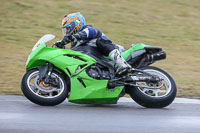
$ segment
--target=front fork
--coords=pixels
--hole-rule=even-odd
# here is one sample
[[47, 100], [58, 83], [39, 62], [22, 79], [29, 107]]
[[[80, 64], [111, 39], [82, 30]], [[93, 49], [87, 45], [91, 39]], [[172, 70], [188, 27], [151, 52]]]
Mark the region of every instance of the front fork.
[[[45, 66], [41, 66], [37, 67], [39, 70], [39, 79], [42, 80], [43, 79], [48, 80], [49, 79], [54, 67], [51, 63], [46, 64]], [[47, 82], [46, 80], [45, 82]]]
[[59, 87], [59, 83], [57, 77], [52, 77], [51, 75], [53, 71], [54, 67], [53, 64], [49, 63], [48, 62], [45, 66], [41, 66], [37, 67], [39, 70], [39, 80], [44, 82], [46, 84], [51, 84], [55, 87]]

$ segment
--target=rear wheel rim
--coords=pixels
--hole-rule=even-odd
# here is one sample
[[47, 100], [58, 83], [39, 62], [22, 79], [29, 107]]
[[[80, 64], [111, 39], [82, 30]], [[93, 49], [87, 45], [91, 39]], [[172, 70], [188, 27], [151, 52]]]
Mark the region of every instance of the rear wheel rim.
[[163, 73], [157, 70], [149, 69], [148, 69], [144, 70], [144, 71], [150, 74], [158, 76], [162, 79], [163, 79], [163, 86], [159, 89], [154, 89], [142, 88], [138, 87], [139, 90], [144, 94], [150, 97], [160, 98], [165, 96], [168, 95], [172, 88], [172, 85], [170, 79]]
[[43, 98], [55, 98], [59, 96], [63, 93], [64, 89], [64, 83], [60, 76], [57, 74], [53, 72], [52, 75], [53, 76], [57, 77], [59, 79], [60, 87], [53, 87], [50, 85], [48, 86], [43, 83], [39, 82], [36, 81], [39, 79], [39, 71], [35, 71], [29, 75], [27, 79], [27, 82], [28, 88], [33, 94]]

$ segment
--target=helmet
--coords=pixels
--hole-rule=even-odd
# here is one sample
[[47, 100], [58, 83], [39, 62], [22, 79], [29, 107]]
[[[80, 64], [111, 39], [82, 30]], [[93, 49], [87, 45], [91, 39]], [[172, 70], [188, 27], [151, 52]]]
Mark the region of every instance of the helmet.
[[65, 16], [63, 20], [62, 21], [62, 31], [64, 36], [67, 35], [72, 35], [82, 30], [82, 29], [86, 24], [85, 20], [83, 16], [80, 12], [76, 12], [78, 13], [73, 13]]

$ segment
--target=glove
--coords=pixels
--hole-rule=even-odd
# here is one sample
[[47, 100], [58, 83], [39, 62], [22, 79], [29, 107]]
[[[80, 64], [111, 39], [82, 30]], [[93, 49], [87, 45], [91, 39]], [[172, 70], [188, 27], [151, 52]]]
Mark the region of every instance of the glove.
[[65, 48], [65, 46], [63, 46], [70, 42], [73, 42], [73, 44], [76, 44], [78, 40], [77, 40], [75, 36], [71, 35], [69, 36], [64, 36], [63, 40], [58, 41], [54, 43], [55, 46], [59, 48]]
[[54, 43], [54, 45], [58, 48], [64, 48], [65, 42], [64, 40], [61, 40]]
[[65, 40], [65, 42], [69, 43], [67, 42], [71, 42], [71, 48], [75, 46], [76, 46], [78, 40], [77, 39], [75, 35], [71, 35], [69, 36], [64, 36], [63, 40]]
[[64, 36], [63, 40], [67, 43], [71, 42], [76, 43], [78, 41], [75, 35], [67, 35], [69, 36]]

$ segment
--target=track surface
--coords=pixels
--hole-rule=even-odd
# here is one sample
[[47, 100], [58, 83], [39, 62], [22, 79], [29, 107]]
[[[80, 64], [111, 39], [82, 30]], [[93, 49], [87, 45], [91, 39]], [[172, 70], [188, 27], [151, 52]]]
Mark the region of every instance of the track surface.
[[200, 103], [198, 100], [176, 99], [175, 102], [166, 108], [162, 109], [150, 109], [144, 108], [138, 105], [129, 98], [121, 99], [119, 103], [115, 105], [81, 105], [69, 103], [66, 101], [58, 106], [50, 107], [46, 107], [37, 105], [30, 102], [23, 96], [5, 95], [0, 95], [0, 133], [68, 133], [134, 133], [192, 133], [200, 133]]

